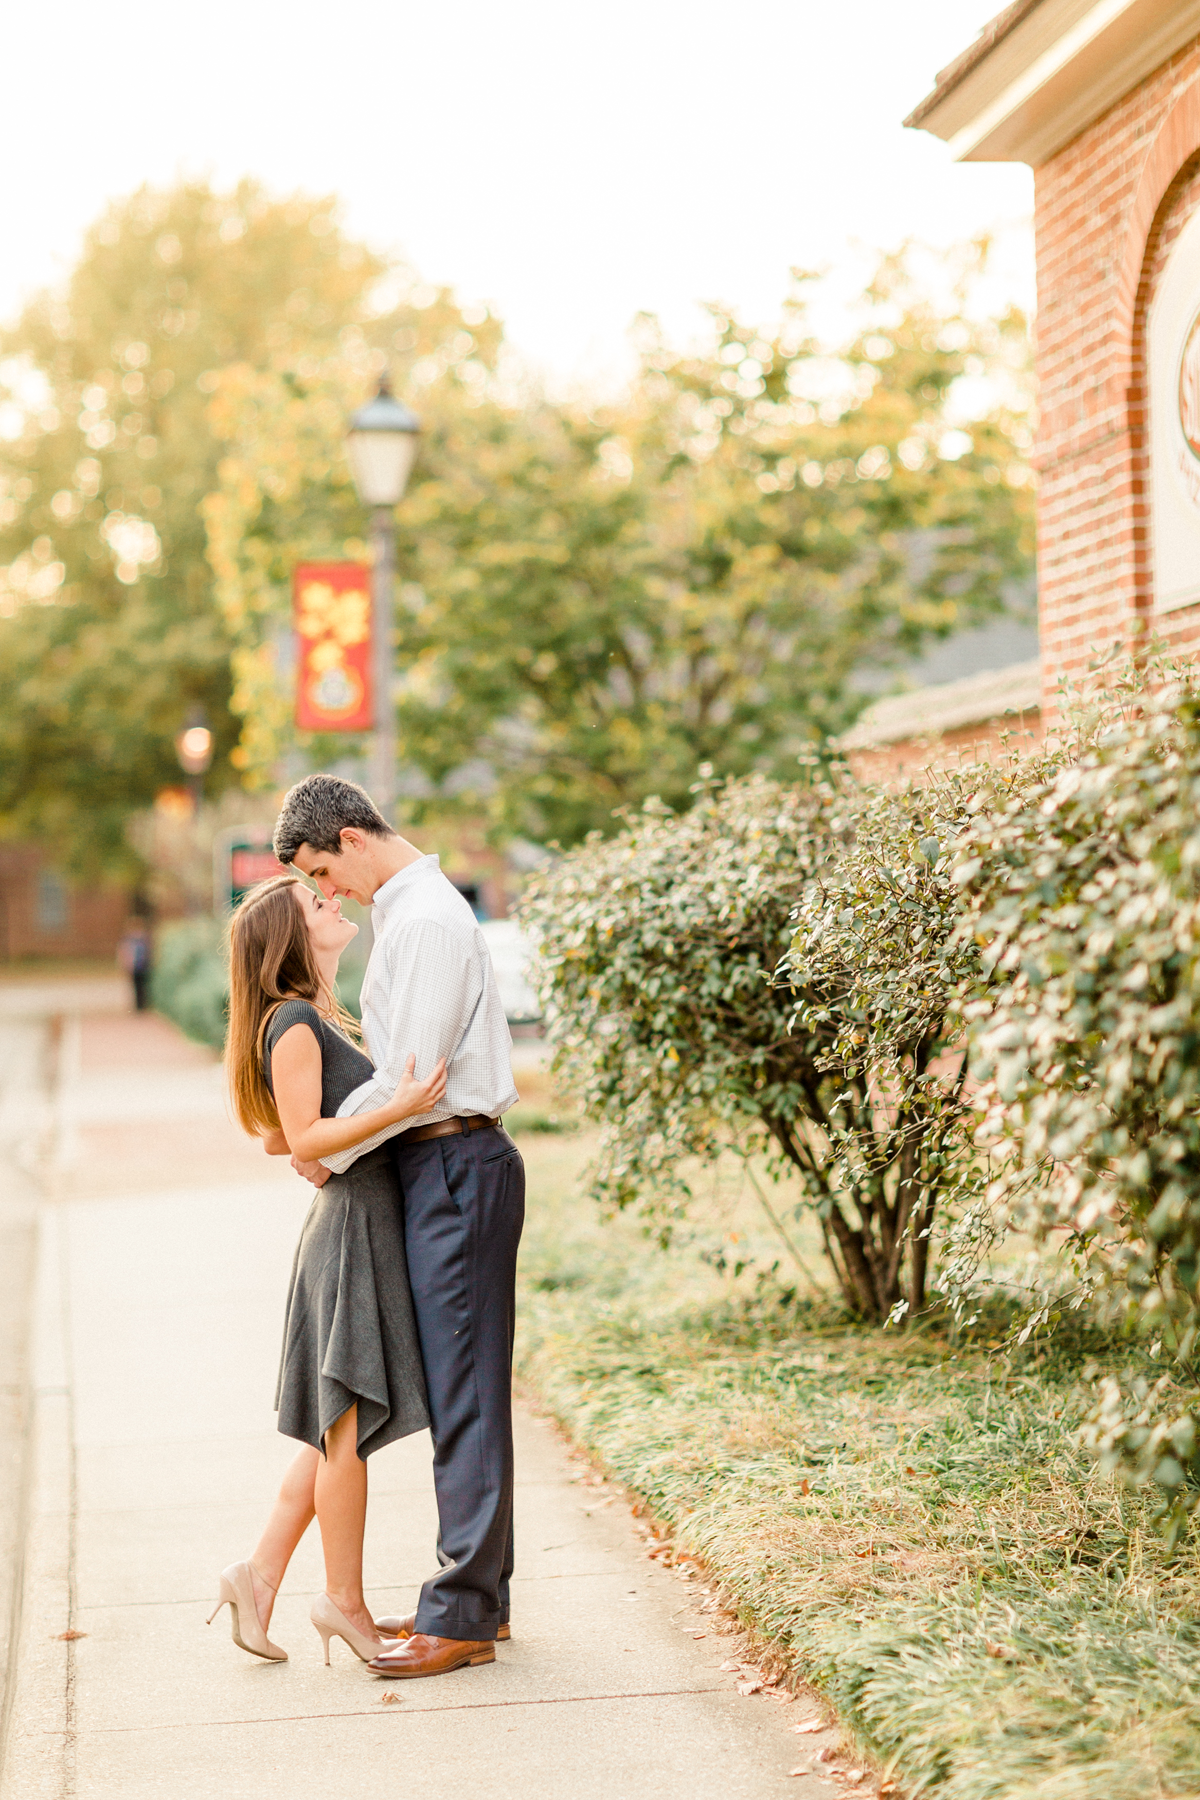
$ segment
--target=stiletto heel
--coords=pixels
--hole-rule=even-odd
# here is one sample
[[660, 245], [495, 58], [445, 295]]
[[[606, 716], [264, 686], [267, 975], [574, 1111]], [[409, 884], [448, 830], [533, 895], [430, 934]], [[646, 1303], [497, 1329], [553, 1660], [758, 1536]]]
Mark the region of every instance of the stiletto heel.
[[[314, 1601], [310, 1614], [311, 1620], [322, 1640], [326, 1666], [330, 1666], [329, 1642], [332, 1636], [340, 1637], [362, 1661], [369, 1662], [381, 1653], [380, 1643], [369, 1638], [355, 1627], [341, 1612], [326, 1594], [322, 1594]], [[391, 1641], [386, 1639], [381, 1641], [383, 1649], [395, 1647]]]
[[260, 1622], [254, 1597], [252, 1576], [256, 1572], [248, 1561], [229, 1566], [220, 1576], [218, 1601], [207, 1622], [211, 1625], [224, 1605], [228, 1604], [231, 1612], [232, 1637], [235, 1644], [248, 1652], [273, 1661], [288, 1661], [287, 1652], [270, 1642]]

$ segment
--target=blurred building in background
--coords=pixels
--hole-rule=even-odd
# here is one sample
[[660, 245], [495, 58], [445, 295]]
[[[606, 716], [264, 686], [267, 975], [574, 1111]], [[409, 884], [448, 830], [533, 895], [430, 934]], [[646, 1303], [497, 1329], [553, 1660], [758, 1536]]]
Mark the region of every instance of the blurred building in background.
[[1040, 416], [1038, 441], [1040, 681], [1024, 658], [983, 678], [926, 688], [870, 706], [844, 742], [856, 767], [893, 771], [934, 760], [988, 754], [1005, 731], [1039, 731], [1053, 723], [1060, 681], [1079, 679], [1099, 652], [1156, 641], [1191, 656], [1200, 644], [1200, 6], [1190, 0], [1016, 0], [946, 69], [906, 123], [938, 135], [962, 161], [1020, 161], [1034, 168], [1038, 287], [1036, 354]]
[[110, 959], [115, 956], [129, 913], [129, 893], [115, 886], [77, 886], [47, 864], [36, 847], [26, 844], [0, 845], [0, 961], [18, 962], [33, 959]]

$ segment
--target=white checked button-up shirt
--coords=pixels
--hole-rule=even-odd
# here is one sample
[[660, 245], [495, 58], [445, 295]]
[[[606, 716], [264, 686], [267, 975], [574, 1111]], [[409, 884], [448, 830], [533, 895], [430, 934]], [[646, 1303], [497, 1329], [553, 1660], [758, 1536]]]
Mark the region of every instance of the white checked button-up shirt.
[[468, 904], [441, 871], [438, 856], [429, 854], [395, 874], [375, 893], [372, 920], [375, 940], [362, 987], [363, 1035], [377, 1074], [346, 1097], [336, 1116], [355, 1116], [383, 1105], [393, 1094], [409, 1054], [416, 1055], [415, 1078], [424, 1080], [442, 1055], [447, 1061], [447, 1092], [434, 1109], [386, 1127], [354, 1148], [321, 1159], [332, 1172], [342, 1173], [363, 1153], [404, 1130], [458, 1116], [498, 1116], [518, 1102], [511, 1069], [511, 1038], [486, 943]]

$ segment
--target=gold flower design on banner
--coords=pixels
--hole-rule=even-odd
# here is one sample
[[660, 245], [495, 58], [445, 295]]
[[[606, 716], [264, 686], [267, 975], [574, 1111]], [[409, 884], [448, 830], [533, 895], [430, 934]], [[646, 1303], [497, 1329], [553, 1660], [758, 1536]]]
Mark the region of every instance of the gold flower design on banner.
[[311, 730], [365, 730], [371, 727], [370, 664], [371, 620], [369, 573], [363, 565], [347, 563], [298, 567], [294, 580], [294, 622], [300, 646], [296, 701], [298, 726]]

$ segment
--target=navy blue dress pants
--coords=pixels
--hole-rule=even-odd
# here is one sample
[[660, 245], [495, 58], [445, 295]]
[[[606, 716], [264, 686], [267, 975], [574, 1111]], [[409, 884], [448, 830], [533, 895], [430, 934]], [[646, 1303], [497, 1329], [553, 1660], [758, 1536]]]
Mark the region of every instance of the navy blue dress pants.
[[513, 1471], [511, 1381], [515, 1315], [515, 1267], [524, 1214], [525, 1169], [517, 1146], [500, 1126], [395, 1147], [402, 1198], [409, 1278], [428, 1392], [439, 1522], [439, 1572], [422, 1587], [416, 1618], [416, 1632], [463, 1640], [491, 1640], [509, 1616], [508, 1584], [513, 1565]]

